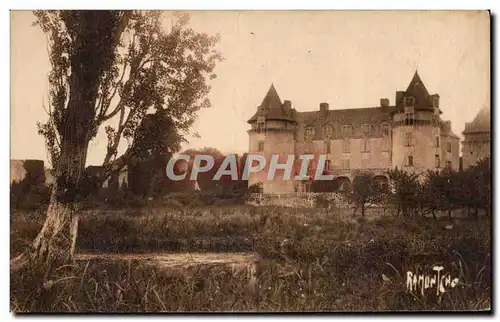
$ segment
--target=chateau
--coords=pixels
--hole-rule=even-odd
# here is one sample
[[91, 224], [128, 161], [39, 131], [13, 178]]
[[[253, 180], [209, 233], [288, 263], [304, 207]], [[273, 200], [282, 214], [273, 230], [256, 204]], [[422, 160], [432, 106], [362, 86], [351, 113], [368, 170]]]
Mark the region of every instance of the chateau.
[[[351, 109], [330, 109], [329, 103], [320, 103], [318, 110], [306, 112], [297, 112], [288, 99], [282, 102], [273, 84], [255, 113], [248, 121], [252, 128], [248, 130], [249, 138], [249, 153], [263, 155], [268, 161], [273, 153], [282, 156], [284, 161], [288, 155], [295, 155], [296, 159], [291, 176], [297, 175], [300, 170], [300, 155], [312, 154], [316, 157], [323, 154], [327, 156], [325, 164], [325, 173], [334, 174], [338, 189], [342, 189], [350, 185], [357, 173], [368, 172], [375, 174], [374, 179], [387, 182], [385, 172], [389, 169], [397, 167], [416, 172], [447, 167], [454, 169], [459, 169], [460, 138], [451, 131], [451, 122], [442, 120], [438, 94], [430, 94], [416, 71], [405, 91], [397, 91], [392, 106], [387, 98], [380, 98], [380, 106]], [[283, 180], [283, 172], [277, 172], [274, 180], [267, 180], [267, 170], [249, 175], [249, 186], [262, 183], [263, 193], [285, 193], [311, 191], [312, 180], [306, 181]], [[308, 172], [314, 176], [316, 162], [312, 162]]]

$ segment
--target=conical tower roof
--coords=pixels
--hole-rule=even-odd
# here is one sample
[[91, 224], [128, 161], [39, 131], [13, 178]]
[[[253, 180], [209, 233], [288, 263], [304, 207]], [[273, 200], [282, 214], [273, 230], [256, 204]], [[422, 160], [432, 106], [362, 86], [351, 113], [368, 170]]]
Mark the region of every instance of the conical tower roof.
[[262, 108], [281, 108], [282, 104], [281, 100], [273, 84], [272, 83], [269, 89], [260, 106]]
[[471, 123], [466, 123], [464, 132], [463, 133], [486, 132], [490, 132], [491, 124], [491, 112], [489, 108], [485, 107], [479, 111]]
[[413, 96], [415, 99], [415, 107], [424, 109], [429, 108], [433, 108], [432, 96], [429, 93], [421, 79], [417, 70], [415, 73], [405, 92], [407, 94], [404, 96]]
[[258, 108], [257, 112], [247, 121], [250, 123], [257, 121], [257, 116], [264, 116], [268, 120], [282, 120], [286, 121], [295, 122], [295, 111], [290, 107], [282, 103], [280, 98], [273, 84], [272, 83], [269, 89], [262, 102]]

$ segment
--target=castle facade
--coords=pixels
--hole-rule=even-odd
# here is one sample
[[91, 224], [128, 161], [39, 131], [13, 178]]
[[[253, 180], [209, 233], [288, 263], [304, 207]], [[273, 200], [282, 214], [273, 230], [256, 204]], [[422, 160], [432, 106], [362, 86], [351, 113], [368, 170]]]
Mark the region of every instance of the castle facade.
[[[387, 98], [380, 99], [380, 106], [351, 109], [330, 109], [329, 103], [320, 103], [317, 111], [297, 112], [288, 99], [282, 102], [273, 84], [255, 113], [248, 121], [251, 127], [249, 131], [249, 153], [262, 155], [268, 160], [274, 155], [279, 154], [285, 160], [287, 155], [295, 155], [296, 163], [293, 168], [292, 178], [300, 172], [300, 155], [313, 154], [316, 160], [320, 155], [326, 155], [324, 173], [335, 175], [336, 189], [345, 189], [353, 180], [356, 175], [362, 172], [371, 172], [375, 179], [387, 183], [386, 170], [397, 167], [416, 172], [422, 172], [428, 169], [441, 169], [445, 167], [455, 169], [459, 168], [460, 138], [451, 131], [451, 122], [442, 120], [438, 94], [430, 95], [416, 71], [405, 92], [397, 90], [393, 106]], [[264, 193], [286, 193], [310, 191], [313, 184], [310, 180], [298, 181], [282, 179], [283, 172], [277, 172], [273, 180], [267, 180], [267, 167], [263, 171], [252, 173], [249, 178], [249, 186], [261, 183]], [[316, 163], [312, 162], [307, 172], [314, 176]]]

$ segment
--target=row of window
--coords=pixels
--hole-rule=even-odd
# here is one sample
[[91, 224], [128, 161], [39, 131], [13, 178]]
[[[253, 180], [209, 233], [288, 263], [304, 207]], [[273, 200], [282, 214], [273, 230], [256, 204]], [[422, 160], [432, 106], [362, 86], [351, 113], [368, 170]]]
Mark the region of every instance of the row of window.
[[[405, 96], [404, 102], [404, 106], [407, 107], [414, 107], [415, 105], [415, 98], [410, 96], [406, 97]], [[433, 106], [437, 108], [439, 104], [439, 98], [437, 97], [433, 97]]]
[[[413, 167], [414, 165], [414, 160], [412, 155], [410, 155], [406, 157], [405, 162], [405, 166], [409, 167]], [[440, 157], [437, 153], [435, 156], [435, 167], [440, 169], [441, 165]], [[446, 168], [451, 169], [452, 165], [451, 161], [446, 161]]]
[[[405, 133], [405, 146], [410, 147], [415, 145], [414, 137], [412, 133]], [[350, 153], [350, 140], [342, 140], [342, 153]], [[361, 147], [361, 152], [370, 152], [370, 145], [368, 139], [363, 139]], [[324, 143], [324, 149], [325, 153], [330, 154], [331, 152], [331, 143], [332, 142], [328, 141]], [[264, 152], [264, 141], [258, 141], [258, 152]], [[451, 153], [451, 142], [447, 142], [446, 149], [447, 153]], [[436, 137], [436, 147], [439, 147], [439, 137]]]
[[[322, 129], [323, 139], [329, 139], [333, 137], [334, 131], [333, 127], [330, 125], [324, 125]], [[305, 128], [304, 134], [305, 140], [312, 140], [316, 133], [316, 129], [311, 126]], [[350, 125], [342, 125], [341, 130], [341, 135], [344, 137], [352, 137], [353, 127]], [[363, 136], [371, 136], [372, 132], [372, 125], [368, 124], [362, 124], [361, 128]], [[382, 132], [383, 136], [389, 136], [389, 124], [385, 123], [382, 126]]]
[[[368, 139], [364, 139], [361, 144], [361, 152], [365, 153], [370, 152], [370, 142]], [[349, 140], [343, 140], [342, 143], [342, 153], [350, 153], [351, 151], [351, 144]], [[331, 141], [327, 141], [325, 142], [324, 143], [324, 150], [326, 154], [330, 154], [331, 152]], [[264, 150], [264, 141], [259, 141], [258, 144], [258, 152], [263, 152]], [[386, 149], [387, 150], [389, 149], [388, 145], [388, 141], [387, 140]]]
[[[413, 137], [413, 133], [405, 133], [405, 146], [409, 147], [415, 145], [415, 142]], [[446, 151], [449, 153], [453, 152], [452, 151], [452, 146], [451, 142], [446, 142]], [[436, 136], [436, 138], [435, 147], [438, 148], [440, 147], [440, 140], [439, 136]]]

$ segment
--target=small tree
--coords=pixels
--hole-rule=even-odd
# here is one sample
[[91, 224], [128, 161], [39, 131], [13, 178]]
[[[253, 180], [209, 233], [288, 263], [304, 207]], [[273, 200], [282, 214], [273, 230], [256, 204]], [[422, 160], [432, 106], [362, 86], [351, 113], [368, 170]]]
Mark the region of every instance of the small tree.
[[[206, 155], [214, 157], [214, 166], [210, 170], [206, 172], [198, 173], [197, 181], [201, 191], [208, 191], [215, 192], [219, 187], [219, 182], [212, 180], [214, 176], [218, 169], [218, 167], [224, 158], [224, 154], [215, 148], [209, 147], [205, 147], [200, 149], [191, 149], [185, 150], [182, 154], [191, 156], [190, 165], [192, 166], [195, 155]], [[200, 166], [205, 166], [204, 161], [202, 161]]]
[[390, 170], [387, 172], [389, 177], [391, 189], [390, 202], [392, 204], [398, 209], [397, 213], [398, 217], [401, 213], [404, 215], [413, 215], [419, 206], [418, 197], [417, 192], [422, 190], [419, 180], [419, 174], [407, 172], [407, 171], [396, 168]]
[[491, 175], [492, 177], [491, 168], [491, 159], [488, 157], [479, 161], [473, 166], [468, 169], [466, 177], [468, 179], [467, 183], [470, 187], [470, 197], [469, 204], [474, 210], [474, 214], [478, 216], [478, 209], [484, 209], [488, 215], [491, 215]]
[[361, 216], [364, 217], [366, 209], [368, 205], [377, 203], [382, 200], [383, 189], [377, 184], [373, 181], [373, 174], [369, 173], [361, 173], [355, 177], [351, 186], [351, 189], [347, 193], [348, 200], [355, 205], [353, 213], [354, 217], [358, 208], [361, 208]]

